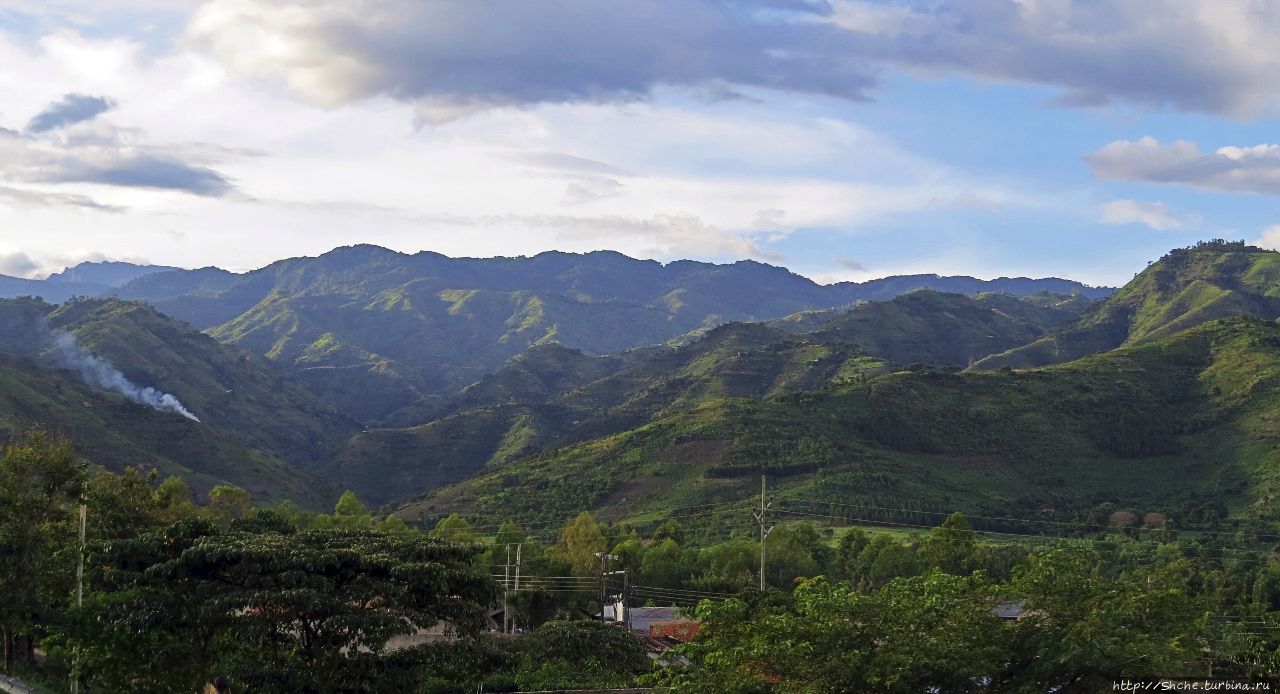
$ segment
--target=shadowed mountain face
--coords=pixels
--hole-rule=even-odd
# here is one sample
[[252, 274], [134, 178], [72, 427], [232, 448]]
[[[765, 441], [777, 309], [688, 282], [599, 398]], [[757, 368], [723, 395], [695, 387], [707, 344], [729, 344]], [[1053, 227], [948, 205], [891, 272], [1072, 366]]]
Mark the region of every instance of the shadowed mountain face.
[[1026, 345], [978, 361], [975, 368], [1031, 367], [1065, 362], [1125, 345], [1141, 343], [1161, 338], [1214, 319], [1240, 315], [1253, 316], [1270, 320], [1280, 317], [1280, 254], [1240, 243], [1216, 242], [1173, 251], [1141, 272], [1130, 283], [1071, 322]]
[[[164, 472], [183, 472], [198, 490], [227, 480], [250, 489], [265, 499], [293, 496], [301, 502], [322, 503], [331, 493], [327, 484], [310, 473], [359, 427], [264, 360], [225, 345], [140, 303], [115, 300], [79, 300], [56, 306], [30, 299], [0, 301], [0, 351], [16, 355], [9, 364], [15, 384], [0, 415], [7, 435], [38, 423], [66, 433], [98, 463], [110, 467], [146, 464]], [[135, 394], [147, 389], [172, 396], [199, 421], [146, 407]]]
[[[1047, 290], [1096, 295], [1108, 292], [1063, 280], [945, 278], [929, 275], [823, 286], [781, 268], [748, 261], [722, 265], [681, 260], [664, 265], [608, 252], [577, 254], [550, 252], [531, 257], [478, 259], [452, 258], [432, 253], [405, 255], [370, 245], [338, 249], [319, 257], [285, 260], [240, 276], [212, 269], [151, 274], [120, 288], [119, 296], [147, 301], [163, 311], [207, 331], [221, 341], [267, 357], [292, 370], [321, 396], [342, 404], [347, 415], [373, 425], [419, 424], [441, 413], [442, 396], [481, 379], [532, 346], [555, 343], [590, 354], [611, 354], [646, 345], [658, 345], [681, 335], [728, 322], [775, 319], [806, 309], [844, 307], [868, 298], [889, 298], [921, 287], [966, 292], [997, 289], [1027, 294]], [[362, 400], [351, 396], [357, 393], [377, 394]]]

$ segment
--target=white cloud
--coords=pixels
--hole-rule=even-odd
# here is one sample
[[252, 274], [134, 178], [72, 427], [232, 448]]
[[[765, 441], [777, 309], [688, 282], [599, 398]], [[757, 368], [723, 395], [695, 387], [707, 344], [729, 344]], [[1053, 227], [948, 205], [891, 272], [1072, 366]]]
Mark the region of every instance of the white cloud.
[[[35, 138], [12, 131], [0, 137], [0, 186], [30, 192], [18, 210], [15, 194], [0, 209], [6, 239], [38, 258], [53, 257], [67, 248], [97, 248], [115, 257], [144, 255], [166, 264], [249, 269], [286, 256], [321, 253], [337, 245], [368, 241], [404, 251], [430, 250], [468, 256], [533, 254], [551, 248], [580, 252], [608, 247], [637, 257], [778, 258], [777, 243], [799, 228], [835, 229], [853, 234], [886, 217], [927, 208], [932, 200], [1012, 202], [1019, 196], [1002, 182], [982, 181], [910, 151], [873, 132], [763, 90], [748, 100], [695, 102], [659, 86], [650, 101], [624, 104], [566, 103], [484, 111], [443, 125], [415, 129], [412, 103], [378, 96], [335, 108], [320, 108], [234, 74], [212, 58], [186, 48], [153, 56], [127, 40], [90, 38], [64, 30], [31, 43], [0, 35], [0, 91], [14, 94], [0, 115], [0, 127], [19, 128], [66, 93], [109, 95], [117, 105], [110, 113]], [[96, 176], [66, 174], [68, 161], [117, 163], [122, 156], [165, 155], [188, 166], [213, 171], [248, 198], [188, 195], [181, 186], [143, 188]], [[89, 225], [77, 200], [128, 213], [95, 216]]]
[[1211, 153], [1202, 153], [1196, 144], [1188, 141], [1177, 141], [1165, 144], [1149, 136], [1136, 141], [1114, 141], [1084, 158], [1092, 166], [1094, 177], [1106, 179], [1179, 184], [1208, 190], [1259, 193], [1280, 195], [1280, 145], [1266, 144], [1248, 147], [1223, 147]]
[[961, 73], [983, 78], [1047, 85], [1063, 89], [1058, 104], [1084, 106], [1121, 102], [1250, 118], [1276, 113], [1280, 88], [1280, 44], [1274, 38], [1280, 30], [1280, 5], [1252, 0], [1215, 0], [1197, 3], [1182, 0], [955, 0], [884, 3], [867, 0], [834, 0], [834, 21], [857, 35], [858, 51], [869, 59], [935, 74]]
[[244, 75], [278, 80], [315, 103], [332, 106], [380, 94], [413, 101], [421, 119], [441, 123], [473, 111], [499, 106], [578, 102], [623, 102], [646, 98], [660, 85], [677, 85], [723, 91], [728, 84], [864, 99], [863, 90], [873, 82], [864, 60], [846, 49], [847, 33], [827, 22], [798, 21], [828, 15], [827, 3], [779, 2], [775, 0], [652, 0], [642, 3], [602, 3], [595, 0], [560, 0], [554, 3], [421, 2], [417, 0], [303, 0], [286, 4], [265, 0], [210, 0], [197, 11], [188, 28], [189, 39]]
[[26, 254], [11, 247], [0, 246], [0, 274], [13, 277], [33, 278], [40, 269], [40, 265]]
[[1140, 201], [1129, 199], [1119, 199], [1110, 201], [1099, 206], [1099, 221], [1105, 224], [1118, 225], [1137, 223], [1143, 224], [1155, 230], [1176, 230], [1196, 226], [1201, 221], [1197, 216], [1175, 213], [1163, 202]]

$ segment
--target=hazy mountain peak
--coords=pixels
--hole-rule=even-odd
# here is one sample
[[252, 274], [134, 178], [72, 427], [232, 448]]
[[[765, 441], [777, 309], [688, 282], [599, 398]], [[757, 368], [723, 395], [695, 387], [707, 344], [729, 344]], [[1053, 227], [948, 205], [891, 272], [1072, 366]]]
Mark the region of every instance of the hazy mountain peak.
[[94, 262], [84, 262], [50, 275], [46, 281], [55, 284], [92, 284], [119, 287], [139, 277], [150, 274], [180, 269], [170, 266], [150, 265], [113, 261], [96, 261]]

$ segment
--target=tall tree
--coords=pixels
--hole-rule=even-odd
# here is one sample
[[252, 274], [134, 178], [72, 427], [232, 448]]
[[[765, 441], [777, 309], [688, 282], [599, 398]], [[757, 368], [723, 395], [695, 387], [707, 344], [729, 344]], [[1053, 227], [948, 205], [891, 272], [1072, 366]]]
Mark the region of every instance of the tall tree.
[[607, 547], [605, 536], [600, 526], [589, 512], [583, 512], [570, 521], [561, 529], [557, 550], [560, 555], [571, 567], [573, 574], [577, 576], [593, 576], [598, 574], [600, 569], [600, 560], [597, 555], [605, 551]]
[[53, 611], [66, 605], [74, 575], [75, 539], [73, 506], [82, 494], [86, 476], [86, 463], [76, 456], [68, 442], [37, 429], [3, 447], [0, 457], [0, 558], [0, 626], [3, 630], [4, 669], [10, 671], [15, 652], [30, 660], [36, 642], [51, 619]]

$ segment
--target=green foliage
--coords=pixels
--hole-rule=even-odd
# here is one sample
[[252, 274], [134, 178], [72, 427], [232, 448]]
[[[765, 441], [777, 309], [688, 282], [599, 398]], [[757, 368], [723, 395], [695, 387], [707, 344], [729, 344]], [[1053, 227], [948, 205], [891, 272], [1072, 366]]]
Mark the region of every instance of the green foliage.
[[20, 638], [26, 639], [21, 656], [29, 663], [32, 657], [31, 639], [39, 638], [54, 620], [54, 615], [65, 605], [71, 586], [74, 528], [72, 505], [81, 495], [85, 482], [85, 463], [73, 452], [67, 440], [54, 438], [42, 430], [36, 429], [0, 449], [0, 558], [0, 635], [3, 641], [4, 671], [9, 672]]
[[601, 562], [597, 555], [607, 550], [607, 544], [601, 527], [588, 512], [583, 512], [568, 523], [561, 529], [556, 550], [557, 554], [567, 563], [575, 576], [593, 576], [598, 575]]
[[999, 620], [990, 612], [989, 587], [978, 577], [957, 577], [935, 572], [920, 577], [895, 581], [874, 592], [862, 593], [819, 579], [803, 582], [788, 597], [759, 596], [717, 604], [704, 603], [697, 615], [705, 621], [699, 638], [676, 650], [690, 664], [685, 666], [674, 660], [655, 677], [655, 683], [688, 692], [835, 691], [919, 692], [935, 688], [941, 691], [965, 691], [976, 679], [998, 671], [1003, 653], [993, 634], [1000, 630]]
[[476, 537], [467, 521], [456, 514], [440, 521], [436, 526], [433, 535], [442, 539], [468, 542], [475, 541]]
[[593, 659], [605, 664], [615, 672], [638, 674], [648, 669], [649, 664], [643, 640], [616, 625], [584, 620], [554, 621], [542, 625], [522, 638], [520, 648], [523, 654], [535, 662], [562, 660], [574, 665], [581, 664]]
[[[185, 521], [161, 532], [96, 547], [94, 582], [101, 587], [75, 616], [65, 642], [82, 650], [90, 679], [115, 688], [131, 682], [151, 682], [158, 691], [195, 686], [220, 672], [247, 687], [273, 689], [286, 683], [294, 691], [329, 691], [389, 682], [401, 668], [393, 667], [403, 656], [384, 651], [389, 638], [446, 622], [461, 635], [476, 634], [485, 624], [485, 607], [497, 597], [496, 585], [472, 564], [481, 548], [422, 537], [405, 538], [372, 531], [330, 530], [282, 534], [266, 523], [222, 533], [204, 521]], [[159, 672], [149, 664], [166, 662]]]
[[252, 501], [249, 492], [241, 488], [223, 485], [212, 488], [209, 494], [209, 508], [217, 517], [226, 522], [241, 518], [252, 508]]

